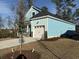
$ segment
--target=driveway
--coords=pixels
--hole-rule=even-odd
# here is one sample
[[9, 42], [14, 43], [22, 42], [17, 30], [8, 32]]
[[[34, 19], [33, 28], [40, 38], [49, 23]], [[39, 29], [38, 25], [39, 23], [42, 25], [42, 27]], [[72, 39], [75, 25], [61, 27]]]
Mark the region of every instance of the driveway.
[[[0, 41], [0, 49], [3, 49], [11, 47], [20, 45], [19, 40], [21, 38], [17, 38], [8, 40], [2, 41]], [[24, 37], [24, 44], [25, 44], [37, 41], [35, 38], [29, 37]]]

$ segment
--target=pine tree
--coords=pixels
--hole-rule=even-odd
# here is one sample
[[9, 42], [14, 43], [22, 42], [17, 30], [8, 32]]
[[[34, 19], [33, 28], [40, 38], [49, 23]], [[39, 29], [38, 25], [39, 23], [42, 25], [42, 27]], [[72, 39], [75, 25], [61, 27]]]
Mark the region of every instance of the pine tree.
[[4, 27], [3, 21], [1, 15], [0, 18], [0, 29]]
[[79, 8], [77, 8], [75, 14], [75, 18], [77, 18], [78, 17], [79, 19]]
[[56, 15], [60, 17], [58, 18], [61, 18], [67, 20], [71, 20], [73, 16], [72, 10], [76, 5], [75, 3], [74, 5], [74, 0], [52, 0], [56, 5], [57, 9], [56, 7], [57, 12]]
[[61, 19], [62, 15], [62, 10], [61, 9], [63, 0], [50, 0], [56, 5], [56, 9], [57, 13], [56, 11], [56, 16], [59, 17], [59, 15]]

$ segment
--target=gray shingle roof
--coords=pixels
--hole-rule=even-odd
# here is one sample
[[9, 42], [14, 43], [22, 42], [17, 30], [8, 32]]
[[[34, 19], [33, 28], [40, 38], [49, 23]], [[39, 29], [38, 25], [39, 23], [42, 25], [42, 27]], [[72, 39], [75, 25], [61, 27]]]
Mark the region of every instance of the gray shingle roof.
[[48, 11], [47, 8], [43, 7], [46, 9], [41, 9], [41, 11], [37, 14], [32, 17], [33, 18], [44, 16], [49, 15], [56, 17], [56, 16]]

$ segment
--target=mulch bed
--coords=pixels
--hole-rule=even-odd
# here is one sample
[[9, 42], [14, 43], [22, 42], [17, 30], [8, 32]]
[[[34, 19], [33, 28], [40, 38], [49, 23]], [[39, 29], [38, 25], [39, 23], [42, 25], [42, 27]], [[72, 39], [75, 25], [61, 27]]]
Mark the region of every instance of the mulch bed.
[[[23, 50], [22, 52], [22, 56], [23, 55], [28, 59], [40, 59], [40, 54], [35, 51], [33, 53], [31, 50], [25, 51], [27, 50]], [[21, 54], [19, 53], [21, 52], [17, 51], [13, 54], [12, 53], [4, 54], [6, 55], [2, 56], [2, 59], [12, 59], [12, 56], [14, 55], [14, 58], [13, 59], [17, 59], [17, 57]]]

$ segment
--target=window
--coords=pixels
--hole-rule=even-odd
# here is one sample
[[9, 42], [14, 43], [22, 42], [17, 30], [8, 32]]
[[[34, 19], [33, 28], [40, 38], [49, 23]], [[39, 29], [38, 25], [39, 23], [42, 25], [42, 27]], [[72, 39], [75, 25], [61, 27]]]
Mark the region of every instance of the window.
[[34, 17], [35, 13], [35, 12], [33, 12], [32, 14]]

